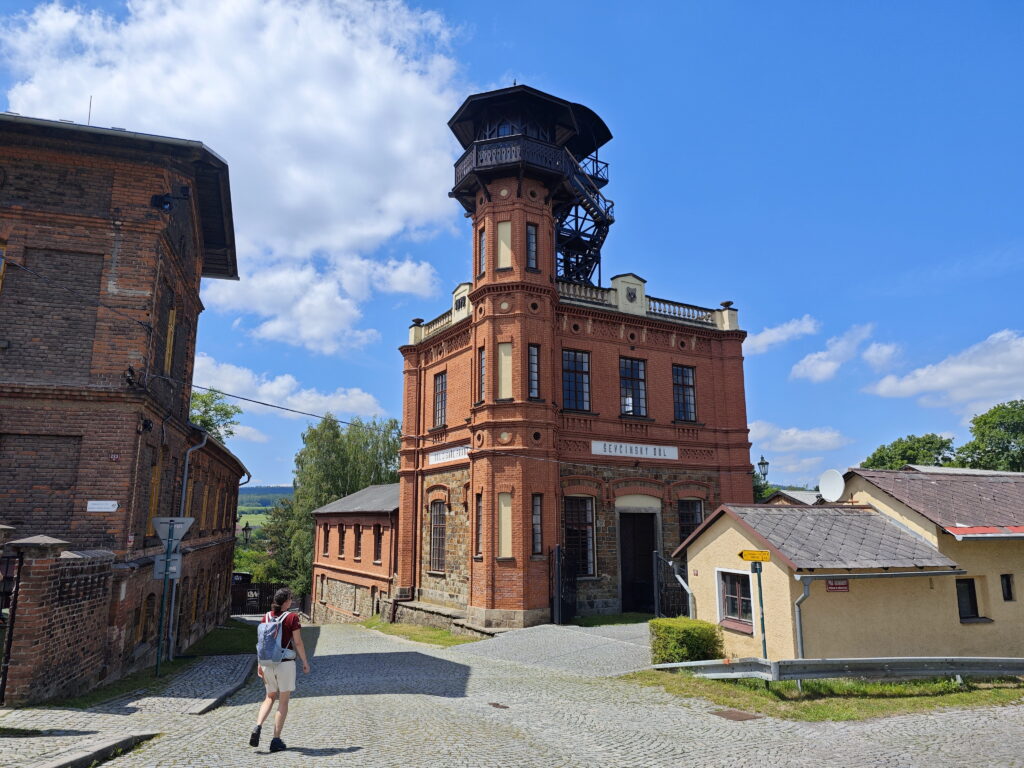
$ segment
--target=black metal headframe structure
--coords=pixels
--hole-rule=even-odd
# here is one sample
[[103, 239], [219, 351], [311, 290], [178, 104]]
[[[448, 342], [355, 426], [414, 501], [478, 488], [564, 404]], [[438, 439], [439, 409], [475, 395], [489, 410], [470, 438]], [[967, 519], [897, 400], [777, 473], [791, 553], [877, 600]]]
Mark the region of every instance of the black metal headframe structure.
[[525, 174], [545, 182], [556, 222], [557, 279], [593, 286], [595, 273], [600, 284], [600, 252], [614, 218], [614, 203], [601, 193], [608, 180], [608, 164], [599, 159], [597, 150], [612, 138], [606, 124], [591, 109], [522, 85], [469, 96], [448, 123], [465, 151], [455, 164], [455, 184], [450, 194], [470, 213], [475, 212], [479, 196], [489, 200], [487, 181], [512, 174], [521, 181]]

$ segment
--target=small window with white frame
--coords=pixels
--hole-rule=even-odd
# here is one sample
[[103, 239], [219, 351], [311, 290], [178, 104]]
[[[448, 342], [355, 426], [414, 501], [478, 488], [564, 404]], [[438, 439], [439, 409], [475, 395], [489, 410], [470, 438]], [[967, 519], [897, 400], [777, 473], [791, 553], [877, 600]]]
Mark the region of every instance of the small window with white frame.
[[743, 571], [717, 570], [717, 581], [719, 612], [719, 621], [728, 624], [732, 624], [735, 628], [752, 630], [753, 617], [752, 610], [752, 595], [750, 573]]

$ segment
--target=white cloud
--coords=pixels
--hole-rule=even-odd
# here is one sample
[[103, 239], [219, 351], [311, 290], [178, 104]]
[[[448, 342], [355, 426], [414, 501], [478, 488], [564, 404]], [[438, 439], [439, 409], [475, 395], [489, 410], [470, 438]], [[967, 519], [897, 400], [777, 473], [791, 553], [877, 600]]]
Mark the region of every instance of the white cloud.
[[260, 443], [265, 443], [269, 442], [269, 436], [257, 429], [253, 427], [245, 425], [235, 425], [233, 428], [233, 434], [232, 439], [237, 439], [245, 441]]
[[837, 430], [827, 427], [804, 429], [793, 427], [784, 428], [765, 421], [755, 421], [749, 424], [750, 440], [764, 450], [771, 450], [785, 453], [806, 452], [816, 452], [834, 450], [850, 443], [850, 439], [844, 436]]
[[875, 372], [882, 372], [892, 367], [901, 352], [901, 348], [899, 344], [874, 342], [865, 349], [862, 354], [862, 359], [870, 365]]
[[833, 378], [843, 364], [856, 356], [860, 344], [868, 338], [873, 331], [873, 324], [853, 326], [840, 336], [828, 339], [825, 350], [809, 354], [795, 364], [791, 369], [790, 378], [804, 378], [814, 382], [822, 382]]
[[918, 397], [921, 405], [933, 407], [949, 407], [969, 418], [1001, 402], [1024, 397], [1024, 336], [1014, 330], [1001, 330], [982, 341], [937, 363], [918, 368], [903, 376], [888, 375], [865, 390], [882, 397]]
[[[359, 327], [359, 305], [377, 291], [431, 295], [437, 288], [436, 274], [430, 264], [399, 259], [382, 262], [368, 258], [375, 248], [400, 234], [414, 238], [453, 224], [458, 212], [446, 195], [456, 146], [445, 124], [466, 89], [456, 83], [455, 62], [446, 50], [450, 32], [440, 14], [410, 8], [398, 0], [231, 0], [132, 0], [122, 21], [104, 13], [50, 2], [29, 13], [0, 17], [0, 55], [16, 82], [7, 94], [11, 109], [27, 115], [84, 121], [92, 94], [92, 124], [201, 140], [229, 162], [242, 283], [213, 284], [203, 295], [211, 308], [259, 315], [256, 335], [330, 354], [368, 342], [376, 333]], [[267, 285], [281, 279], [286, 297], [265, 304]], [[301, 292], [306, 305], [295, 307], [295, 292]]]
[[820, 330], [820, 322], [809, 314], [805, 314], [802, 318], [795, 318], [777, 326], [769, 327], [757, 333], [751, 334], [745, 339], [743, 346], [744, 353], [749, 356], [763, 353], [776, 346], [798, 337], [815, 334]]
[[800, 474], [812, 472], [821, 465], [824, 457], [801, 457], [790, 455], [775, 456], [771, 469], [784, 473], [791, 474]]
[[[263, 373], [256, 373], [250, 369], [226, 363], [220, 363], [204, 353], [199, 353], [196, 357], [194, 377], [195, 384], [248, 398], [278, 405], [311, 414], [322, 415], [329, 411], [334, 415], [347, 414], [370, 417], [384, 414], [383, 410], [375, 397], [359, 388], [340, 388], [330, 392], [322, 392], [316, 389], [302, 388], [298, 380], [290, 374], [283, 374], [271, 377]], [[243, 407], [247, 413], [271, 413], [288, 418], [301, 418], [301, 414], [296, 414], [243, 401], [232, 401]]]

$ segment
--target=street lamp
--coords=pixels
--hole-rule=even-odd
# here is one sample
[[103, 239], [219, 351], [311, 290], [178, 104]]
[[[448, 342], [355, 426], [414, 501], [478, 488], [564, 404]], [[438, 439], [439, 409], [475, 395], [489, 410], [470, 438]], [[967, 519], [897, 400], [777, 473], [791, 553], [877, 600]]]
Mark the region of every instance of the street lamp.
[[757, 462], [758, 471], [761, 477], [762, 481], [765, 481], [767, 477], [769, 467], [769, 463], [762, 454], [758, 463]]
[[243, 542], [248, 545], [250, 539], [251, 533], [252, 528], [248, 520], [242, 529]]

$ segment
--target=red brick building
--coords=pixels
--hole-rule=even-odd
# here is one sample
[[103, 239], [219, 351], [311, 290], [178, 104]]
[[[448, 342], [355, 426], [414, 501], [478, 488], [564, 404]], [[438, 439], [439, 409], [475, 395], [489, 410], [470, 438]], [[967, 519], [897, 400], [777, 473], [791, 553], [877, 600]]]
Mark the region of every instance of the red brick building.
[[[228, 173], [225, 161], [198, 142], [19, 117], [0, 114], [0, 410], [0, 522], [14, 527], [13, 538], [45, 534], [67, 542], [67, 550], [113, 552], [109, 611], [98, 678], [113, 677], [154, 660], [161, 583], [153, 579], [153, 557], [164, 550], [152, 527], [153, 517], [183, 514], [197, 518], [182, 545], [184, 557], [175, 617], [179, 647], [187, 647], [227, 615], [229, 599], [237, 487], [246, 467], [223, 446], [211, 439], [191, 454], [188, 487], [182, 488], [185, 453], [202, 443], [204, 433], [188, 423], [201, 277], [237, 279]], [[14, 641], [28, 640], [24, 621]], [[74, 666], [73, 647], [66, 662]]]
[[379, 611], [380, 600], [390, 596], [395, 564], [394, 538], [399, 506], [399, 484], [370, 486], [312, 511], [316, 526], [313, 563], [313, 595], [311, 618], [316, 623], [355, 621], [366, 618]]
[[550, 620], [551, 552], [561, 544], [575, 570], [579, 611], [650, 610], [653, 602], [652, 551], [672, 552], [708, 511], [725, 501], [752, 502], [752, 478], [745, 407], [740, 328], [730, 302], [714, 310], [653, 297], [636, 274], [613, 276], [610, 287], [600, 287], [600, 251], [615, 211], [603, 192], [609, 176], [597, 150], [612, 137], [602, 120], [589, 109], [523, 86], [470, 96], [448, 123], [466, 151], [456, 164], [453, 195], [464, 207], [473, 224], [472, 280], [454, 289], [452, 308], [428, 323], [415, 320], [403, 353], [405, 383], [396, 595], [404, 613], [443, 607], [475, 627], [524, 626]]

